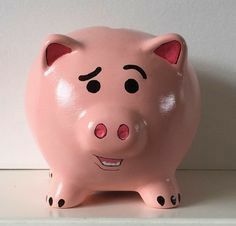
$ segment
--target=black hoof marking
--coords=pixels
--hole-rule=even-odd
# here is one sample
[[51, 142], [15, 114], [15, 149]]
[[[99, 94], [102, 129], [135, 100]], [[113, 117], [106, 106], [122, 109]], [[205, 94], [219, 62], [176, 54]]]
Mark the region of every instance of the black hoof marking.
[[60, 199], [58, 202], [58, 207], [62, 207], [65, 203], [65, 200], [64, 199]]
[[49, 205], [52, 206], [53, 202], [53, 200], [51, 196], [48, 201], [49, 201]]
[[171, 201], [173, 205], [176, 205], [176, 201], [177, 201], [175, 196], [172, 195], [171, 197]]
[[179, 204], [181, 200], [181, 196], [179, 192], [178, 194], [178, 198]]
[[157, 197], [157, 201], [162, 207], [165, 203], [165, 200], [163, 196], [159, 196]]

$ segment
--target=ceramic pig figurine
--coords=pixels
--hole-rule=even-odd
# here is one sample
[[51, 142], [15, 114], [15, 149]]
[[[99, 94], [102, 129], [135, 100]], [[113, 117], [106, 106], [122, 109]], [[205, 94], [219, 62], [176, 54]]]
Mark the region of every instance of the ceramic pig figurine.
[[97, 191], [137, 191], [147, 205], [156, 208], [171, 208], [179, 205], [181, 198], [175, 175], [176, 170], [191, 144], [199, 122], [200, 114], [200, 94], [198, 81], [187, 59], [187, 47], [183, 38], [177, 34], [171, 34], [156, 36], [141, 32], [125, 29], [115, 29], [104, 27], [95, 27], [80, 30], [66, 35], [49, 35], [31, 71], [28, 82], [26, 98], [26, 109], [31, 128], [41, 150], [53, 173], [47, 197], [47, 204], [53, 207], [67, 208], [79, 205], [90, 195]]

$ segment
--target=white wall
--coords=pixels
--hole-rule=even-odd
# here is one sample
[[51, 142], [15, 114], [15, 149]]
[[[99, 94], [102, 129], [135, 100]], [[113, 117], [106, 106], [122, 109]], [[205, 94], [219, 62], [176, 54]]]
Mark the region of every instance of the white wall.
[[38, 1], [28, 0], [0, 0], [0, 168], [38, 168], [47, 167], [32, 138], [26, 123], [23, 105], [25, 85], [28, 71], [33, 60], [36, 56], [44, 39], [48, 33], [66, 33], [82, 27], [98, 25], [103, 25], [115, 27], [124, 27], [142, 30], [156, 34], [172, 32], [178, 32], [184, 36], [189, 46], [190, 59], [198, 72], [202, 91], [203, 107], [202, 121], [198, 134], [190, 151], [183, 163], [182, 168], [236, 169], [236, 41], [236, 0], [210, 0], [206, 1], [182, 0], [85, 0], [52, 0], [42, 0]]

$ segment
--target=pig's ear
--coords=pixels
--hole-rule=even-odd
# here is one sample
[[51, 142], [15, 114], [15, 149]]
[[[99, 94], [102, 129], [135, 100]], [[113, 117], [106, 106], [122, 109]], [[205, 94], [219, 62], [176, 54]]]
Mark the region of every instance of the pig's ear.
[[73, 52], [74, 50], [78, 48], [79, 44], [77, 41], [65, 35], [54, 34], [49, 36], [48, 37], [44, 46], [42, 54], [43, 61], [42, 61], [44, 69], [45, 68], [50, 67], [55, 61], [67, 54], [69, 54]]
[[187, 47], [185, 41], [180, 35], [176, 34], [166, 34], [168, 35], [158, 36], [152, 39], [145, 43], [144, 47], [146, 50], [151, 52], [151, 53], [156, 55], [156, 56], [161, 58], [170, 64], [174, 67], [175, 67], [180, 71], [182, 71], [185, 61], [187, 57]]

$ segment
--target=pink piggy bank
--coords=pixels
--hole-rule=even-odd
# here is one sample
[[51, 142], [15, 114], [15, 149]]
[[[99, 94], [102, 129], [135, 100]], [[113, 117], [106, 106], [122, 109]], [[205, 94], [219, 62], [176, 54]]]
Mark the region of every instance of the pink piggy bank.
[[29, 77], [26, 96], [26, 109], [31, 129], [44, 156], [53, 174], [46, 200], [49, 206], [60, 208], [67, 208], [79, 205], [91, 194], [98, 191], [137, 191], [147, 205], [156, 208], [171, 208], [179, 205], [181, 197], [175, 176], [176, 170], [191, 144], [199, 122], [200, 114], [200, 94], [198, 80], [187, 60], [187, 47], [183, 38], [177, 34], [169, 34], [157, 37], [146, 33], [125, 29], [115, 29], [103, 27], [96, 27], [83, 29], [66, 35], [50, 35], [43, 46], [38, 58], [33, 66]]

